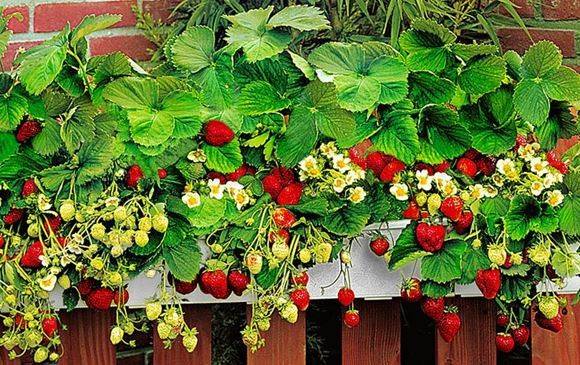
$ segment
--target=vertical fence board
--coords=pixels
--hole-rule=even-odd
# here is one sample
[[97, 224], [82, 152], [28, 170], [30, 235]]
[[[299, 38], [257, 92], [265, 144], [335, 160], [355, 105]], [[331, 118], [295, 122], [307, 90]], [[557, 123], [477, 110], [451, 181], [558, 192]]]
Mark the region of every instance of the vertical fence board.
[[[555, 333], [538, 327], [532, 319], [532, 365], [557, 364], [580, 364], [580, 305], [570, 306], [567, 307], [568, 313], [564, 317], [564, 329], [559, 333]], [[572, 302], [574, 295], [567, 295], [568, 303]]]
[[448, 302], [458, 306], [462, 324], [460, 331], [452, 343], [448, 344], [438, 335], [436, 341], [436, 350], [437, 364], [442, 365], [462, 364], [483, 365], [495, 365], [497, 353], [495, 343], [495, 336], [496, 332], [495, 323], [495, 316], [496, 310], [494, 302], [480, 298], [453, 298]]
[[[271, 319], [271, 327], [267, 332], [262, 333], [266, 343], [265, 347], [254, 353], [248, 350], [247, 355], [247, 365], [264, 365], [268, 364], [277, 365], [306, 365], [306, 313], [300, 312], [297, 323], [291, 324], [282, 319], [278, 314], [274, 314]], [[251, 306], [247, 306], [247, 316], [249, 321], [251, 314]]]
[[14, 360], [9, 360], [8, 355], [8, 354], [5, 350], [0, 350], [0, 365], [21, 365], [22, 363], [19, 358], [18, 358]]
[[361, 321], [359, 326], [355, 328], [348, 328], [343, 325], [342, 334], [342, 365], [373, 365], [377, 364], [386, 365], [395, 365], [400, 364], [401, 360], [400, 340], [401, 336], [400, 313], [400, 306], [398, 300], [390, 300], [388, 301], [361, 301], [356, 303], [356, 307], [359, 311], [361, 316]]
[[59, 361], [59, 365], [112, 365], [116, 364], [116, 356], [115, 349], [109, 339], [111, 326], [113, 321], [111, 312], [98, 312], [87, 309], [77, 309], [69, 313], [61, 312], [61, 318], [63, 322], [67, 327], [67, 331], [60, 331], [64, 353], [63, 358]]
[[158, 337], [155, 326], [153, 327], [154, 337], [153, 346], [154, 350], [153, 355], [153, 364], [158, 365], [179, 365], [184, 364], [207, 365], [211, 365], [212, 354], [211, 341], [211, 331], [212, 309], [212, 305], [183, 305], [185, 320], [188, 325], [196, 327], [198, 331], [198, 343], [194, 352], [190, 353], [186, 351], [182, 344], [180, 339], [174, 342], [171, 349], [164, 349], [163, 341]]

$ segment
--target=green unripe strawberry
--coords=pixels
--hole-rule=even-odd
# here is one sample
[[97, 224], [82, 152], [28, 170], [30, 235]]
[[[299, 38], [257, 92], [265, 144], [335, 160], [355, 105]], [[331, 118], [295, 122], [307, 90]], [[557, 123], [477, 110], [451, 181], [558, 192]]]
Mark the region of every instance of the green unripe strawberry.
[[296, 305], [294, 303], [288, 302], [283, 308], [281, 312], [280, 313], [281, 317], [290, 323], [294, 323], [297, 321], [298, 317], [298, 309]]
[[142, 247], [146, 246], [149, 242], [149, 236], [147, 232], [140, 230], [139, 230], [135, 232], [135, 237], [134, 235], [135, 243], [138, 245], [136, 246]]
[[312, 257], [312, 255], [309, 249], [305, 248], [304, 248], [299, 251], [299, 258], [302, 263], [307, 263], [311, 261]]
[[33, 359], [35, 363], [41, 363], [45, 362], [48, 358], [49, 354], [49, 352], [47, 348], [43, 346], [38, 348], [37, 349], [34, 354]]
[[105, 241], [107, 237], [106, 230], [105, 226], [101, 223], [97, 223], [92, 226], [90, 231], [91, 237], [97, 240], [101, 241]]
[[124, 332], [123, 329], [118, 326], [115, 326], [111, 331], [110, 336], [110, 340], [113, 345], [117, 345], [118, 344], [122, 341], [124, 336]]
[[150, 232], [150, 231], [152, 228], [152, 221], [150, 217], [144, 217], [140, 219], [138, 225], [139, 230], [146, 232]]
[[135, 329], [135, 327], [133, 323], [129, 321], [128, 321], [123, 325], [123, 329], [126, 334], [131, 335], [134, 333]]
[[59, 212], [62, 219], [66, 222], [73, 220], [75, 218], [76, 212], [74, 201], [70, 200], [65, 200], [61, 205], [59, 209]]
[[315, 246], [315, 259], [317, 263], [327, 263], [330, 259], [331, 254], [332, 250], [332, 246], [330, 243], [326, 242], [322, 242]]
[[559, 311], [559, 302], [557, 298], [553, 296], [543, 296], [538, 299], [539, 309], [542, 314], [548, 319], [554, 318], [558, 315]]
[[113, 286], [118, 286], [122, 284], [123, 283], [123, 279], [122, 275], [118, 272], [112, 272], [110, 273], [109, 273], [107, 278], [109, 283]]
[[506, 259], [507, 255], [507, 253], [504, 245], [497, 244], [493, 244], [488, 246], [488, 257], [492, 263], [493, 263], [499, 266], [503, 265]]
[[194, 351], [197, 346], [198, 340], [197, 336], [193, 335], [184, 335], [182, 339], [182, 343], [186, 350], [190, 353]]
[[160, 302], [150, 302], [152, 303], [147, 303], [145, 309], [147, 318], [151, 321], [156, 320], [160, 315], [162, 311], [162, 306]]
[[157, 332], [159, 337], [163, 340], [167, 339], [171, 336], [172, 328], [170, 325], [164, 322], [159, 322], [157, 326]]
[[442, 202], [441, 197], [439, 194], [430, 194], [427, 200], [427, 204], [428, 210], [431, 215], [435, 215], [438, 211], [440, 207]]
[[65, 275], [61, 275], [58, 279], [58, 284], [65, 290], [71, 287], [71, 283], [70, 279], [68, 275], [64, 274]]
[[428, 197], [426, 193], [422, 191], [415, 195], [415, 201], [419, 207], [422, 207], [427, 201]]
[[528, 250], [529, 257], [533, 262], [542, 267], [543, 267], [549, 264], [550, 260], [551, 253], [550, 249], [548, 245], [538, 244]]
[[269, 318], [262, 318], [258, 320], [257, 321], [257, 325], [259, 330], [262, 331], [268, 331], [270, 328], [271, 323]]
[[169, 222], [168, 218], [165, 216], [161, 214], [156, 214], [152, 219], [152, 228], [158, 232], [163, 233], [167, 230]]
[[38, 237], [39, 233], [38, 224], [30, 224], [27, 229], [27, 232], [28, 236], [35, 238]]
[[282, 242], [277, 242], [273, 244], [271, 249], [274, 256], [275, 257], [280, 260], [283, 260], [288, 257], [289, 253], [290, 253], [290, 249], [288, 245]]
[[120, 223], [124, 222], [127, 218], [128, 217], [128, 213], [126, 208], [122, 206], [118, 206], [113, 213], [113, 217], [116, 223]]

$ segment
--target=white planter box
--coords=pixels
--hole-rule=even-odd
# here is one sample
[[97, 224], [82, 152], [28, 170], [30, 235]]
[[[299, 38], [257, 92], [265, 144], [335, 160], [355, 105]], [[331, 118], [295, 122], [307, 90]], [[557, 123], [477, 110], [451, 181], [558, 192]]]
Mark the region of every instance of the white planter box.
[[[389, 271], [385, 262], [382, 257], [377, 257], [369, 248], [371, 234], [379, 229], [379, 225], [372, 225], [365, 230], [369, 232], [353, 242], [353, 247], [351, 252], [352, 264], [350, 271], [351, 286], [357, 297], [369, 300], [389, 299], [400, 296], [400, 285], [403, 277], [420, 277], [420, 266], [412, 263], [397, 271]], [[312, 299], [335, 299], [339, 290], [344, 284], [342, 277], [336, 280], [340, 272], [340, 262], [336, 261], [331, 263], [316, 265], [308, 271], [310, 279], [308, 287]], [[159, 275], [151, 279], [141, 275], [129, 283], [130, 299], [128, 305], [136, 308], [144, 306], [148, 299], [154, 295], [160, 282]], [[251, 302], [253, 298], [249, 295], [238, 297], [233, 294], [226, 300], [217, 300], [210, 296], [202, 293], [198, 288], [191, 294], [184, 296], [184, 302], [200, 304], [207, 303], [224, 303]], [[396, 241], [403, 229], [409, 224], [409, 220], [400, 220], [382, 224], [381, 231], [390, 242]], [[474, 283], [469, 285], [456, 285], [455, 294], [466, 297], [481, 296], [481, 293]], [[568, 285], [559, 293], [576, 293], [580, 288], [580, 276], [568, 280]], [[63, 308], [61, 290], [55, 290], [50, 297], [57, 308]], [[80, 301], [78, 306], [84, 306], [84, 302]]]

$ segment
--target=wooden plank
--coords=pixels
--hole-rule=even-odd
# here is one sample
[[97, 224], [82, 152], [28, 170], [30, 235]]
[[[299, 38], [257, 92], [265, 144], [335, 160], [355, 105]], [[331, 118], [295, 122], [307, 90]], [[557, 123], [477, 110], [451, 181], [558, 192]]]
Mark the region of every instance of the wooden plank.
[[481, 298], [452, 298], [447, 302], [458, 306], [462, 324], [460, 331], [454, 340], [450, 344], [446, 343], [437, 333], [436, 344], [436, 354], [437, 364], [453, 365], [454, 364], [461, 365], [465, 364], [476, 365], [495, 365], [497, 353], [495, 343], [496, 328], [495, 321], [496, 311], [495, 302]]
[[[284, 320], [276, 313], [272, 316], [270, 329], [262, 334], [266, 342], [265, 347], [252, 354], [248, 349], [247, 356], [247, 365], [265, 365], [269, 364], [276, 365], [306, 365], [306, 317], [305, 313], [299, 313], [298, 321], [292, 325]], [[251, 306], [248, 306], [247, 313], [248, 321], [251, 315]]]
[[115, 348], [111, 343], [109, 339], [113, 320], [113, 311], [99, 312], [87, 309], [77, 309], [69, 313], [62, 312], [61, 317], [62, 321], [68, 330], [60, 331], [63, 349], [63, 356], [58, 365], [116, 365], [116, 355]]
[[361, 317], [361, 321], [359, 326], [355, 328], [349, 328], [343, 325], [342, 330], [342, 365], [397, 365], [401, 363], [401, 352], [400, 341], [401, 337], [400, 306], [399, 300], [390, 300], [388, 301], [357, 301], [355, 307], [359, 310]]
[[182, 364], [211, 365], [212, 354], [211, 341], [211, 331], [212, 309], [212, 305], [183, 305], [184, 314], [186, 323], [190, 326], [196, 327], [198, 331], [198, 343], [194, 352], [190, 353], [186, 351], [181, 342], [181, 337], [174, 342], [171, 349], [164, 349], [163, 341], [158, 337], [155, 325], [153, 329], [154, 334], [153, 349], [154, 347], [153, 357], [153, 363], [156, 365], [177, 365]]
[[5, 351], [3, 347], [0, 347], [0, 365], [21, 365], [22, 363], [20, 358], [18, 358], [14, 360], [9, 360], [7, 351]]
[[[572, 306], [568, 305], [567, 309], [568, 313], [564, 317], [564, 328], [558, 334], [538, 327], [532, 317], [532, 365], [572, 364], [580, 364], [580, 305]], [[572, 302], [574, 295], [566, 295], [568, 303]]]

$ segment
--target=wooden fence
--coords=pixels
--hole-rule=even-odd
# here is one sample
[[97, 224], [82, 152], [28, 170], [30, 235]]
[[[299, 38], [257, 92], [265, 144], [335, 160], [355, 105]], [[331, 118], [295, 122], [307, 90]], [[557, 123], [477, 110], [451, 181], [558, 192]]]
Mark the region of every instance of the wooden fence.
[[[356, 306], [361, 312], [363, 320], [358, 328], [350, 329], [343, 327], [341, 337], [342, 365], [362, 365], [401, 364], [401, 320], [399, 299], [385, 301], [359, 301]], [[456, 364], [470, 364], [492, 365], [497, 363], [495, 340], [496, 329], [495, 324], [496, 309], [493, 302], [478, 298], [463, 298], [457, 297], [449, 300], [459, 306], [462, 323], [461, 331], [451, 344], [446, 343], [439, 337], [434, 342], [436, 363], [449, 365]], [[112, 313], [98, 313], [84, 309], [78, 309], [61, 317], [69, 330], [62, 333], [64, 356], [59, 363], [63, 365], [110, 365], [117, 364], [115, 348], [109, 341], [109, 333], [112, 323]], [[557, 334], [541, 329], [532, 323], [530, 345], [532, 350], [531, 361], [533, 365], [580, 364], [580, 305], [568, 307], [564, 329], [561, 333]], [[305, 315], [301, 314], [297, 324], [289, 324], [274, 315], [271, 328], [265, 335], [268, 346], [255, 354], [247, 353], [247, 365], [306, 365], [306, 324]], [[197, 326], [200, 333], [198, 347], [194, 353], [187, 353], [180, 343], [176, 343], [171, 350], [164, 350], [162, 341], [156, 336], [153, 341], [153, 365], [211, 365], [211, 324], [212, 312], [210, 304], [184, 305], [187, 323]], [[24, 365], [29, 363], [25, 360], [9, 361], [4, 354], [0, 353], [0, 365]]]

